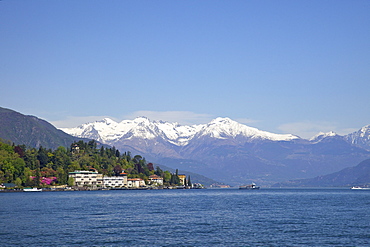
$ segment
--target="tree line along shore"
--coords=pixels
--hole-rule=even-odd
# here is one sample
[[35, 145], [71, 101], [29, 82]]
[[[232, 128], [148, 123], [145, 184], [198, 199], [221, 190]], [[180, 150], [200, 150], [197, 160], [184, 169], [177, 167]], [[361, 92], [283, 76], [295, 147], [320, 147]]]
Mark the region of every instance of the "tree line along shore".
[[[147, 162], [145, 158], [139, 155], [133, 155], [129, 152], [122, 153], [114, 147], [107, 147], [100, 144], [93, 140], [86, 142], [82, 141], [74, 142], [68, 148], [61, 146], [54, 150], [44, 148], [41, 146], [38, 148], [29, 148], [24, 145], [15, 145], [8, 141], [0, 139], [0, 184], [3, 191], [10, 188], [14, 191], [29, 187], [41, 188], [45, 191], [74, 190], [129, 189], [193, 188], [202, 188], [201, 184], [192, 184], [190, 176], [186, 176], [175, 173], [164, 171], [158, 166], [154, 168], [153, 163]], [[81, 183], [76, 176], [72, 175], [79, 171], [84, 171], [93, 174], [99, 178], [108, 178], [119, 181], [123, 180], [123, 183], [118, 185], [104, 183], [104, 180], [98, 181], [94, 184], [90, 182], [86, 182]], [[144, 181], [138, 186], [131, 181], [136, 181]]]

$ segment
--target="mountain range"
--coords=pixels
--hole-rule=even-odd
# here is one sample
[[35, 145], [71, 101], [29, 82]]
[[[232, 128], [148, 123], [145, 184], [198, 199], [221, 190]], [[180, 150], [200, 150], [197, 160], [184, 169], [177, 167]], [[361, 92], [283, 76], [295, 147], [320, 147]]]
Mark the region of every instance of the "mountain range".
[[348, 167], [353, 166], [366, 159], [370, 158], [370, 125], [363, 127], [358, 131], [345, 136], [338, 135], [333, 132], [321, 133], [311, 139], [307, 140], [291, 134], [276, 134], [263, 131], [241, 124], [228, 118], [217, 118], [206, 124], [188, 126], [161, 121], [152, 121], [144, 117], [140, 117], [133, 120], [125, 120], [118, 123], [108, 118], [96, 122], [84, 124], [75, 128], [67, 128], [61, 129], [69, 134], [77, 137], [94, 139], [122, 150], [127, 150], [144, 156], [148, 159], [167, 166], [195, 172], [219, 181], [233, 185], [248, 183], [252, 181], [265, 185], [288, 180], [310, 178], [335, 172]]
[[294, 180], [290, 181], [282, 182], [272, 185], [272, 187], [350, 187], [354, 186], [369, 187], [370, 185], [370, 158], [361, 162], [357, 166], [345, 168], [337, 172], [330, 174], [308, 179]]
[[[217, 181], [232, 185], [255, 182], [263, 186], [269, 186], [275, 184], [286, 185], [305, 186], [310, 183], [319, 186], [333, 186], [343, 179], [348, 185], [348, 181], [339, 177], [350, 173], [354, 182], [366, 179], [368, 175], [364, 174], [356, 180], [352, 177], [360, 174], [351, 168], [370, 157], [370, 125], [365, 126], [356, 132], [343, 136], [338, 135], [333, 132], [321, 133], [308, 140], [289, 134], [275, 134], [249, 127], [227, 118], [216, 118], [207, 124], [187, 126], [161, 121], [151, 121], [144, 117], [123, 121], [118, 123], [110, 119], [84, 124], [75, 128], [59, 130], [46, 121], [33, 116], [27, 116], [9, 109], [0, 108], [0, 138], [9, 140], [16, 144], [24, 144], [30, 147], [42, 147], [54, 149], [60, 146], [69, 147], [73, 141], [95, 139], [104, 145], [116, 146], [121, 152], [130, 151], [134, 154], [139, 154], [157, 165], [194, 173], [199, 174]], [[337, 183], [329, 176], [333, 174], [336, 178]], [[312, 178], [322, 181], [309, 182]], [[342, 170], [341, 175], [336, 174]]]

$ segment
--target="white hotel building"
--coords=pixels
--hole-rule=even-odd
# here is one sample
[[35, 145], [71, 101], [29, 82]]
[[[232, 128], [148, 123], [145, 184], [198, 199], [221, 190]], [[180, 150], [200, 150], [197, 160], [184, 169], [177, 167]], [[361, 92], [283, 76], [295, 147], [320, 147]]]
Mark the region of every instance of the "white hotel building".
[[74, 180], [74, 185], [80, 187], [89, 186], [94, 187], [99, 185], [100, 187], [102, 184], [102, 174], [98, 174], [98, 172], [94, 171], [76, 171], [72, 172], [69, 172], [69, 177], [72, 177]]
[[116, 188], [127, 187], [127, 176], [111, 176], [113, 177], [104, 176], [103, 179], [103, 186], [106, 188]]
[[121, 176], [104, 176], [96, 171], [75, 171], [73, 172], [69, 172], [69, 177], [73, 178], [74, 182], [73, 186], [82, 187], [90, 187], [97, 188], [95, 187], [114, 188], [128, 187], [133, 187], [137, 186], [138, 187], [143, 184], [133, 185], [130, 182], [130, 186], [128, 185], [128, 181], [126, 173], [121, 173]]

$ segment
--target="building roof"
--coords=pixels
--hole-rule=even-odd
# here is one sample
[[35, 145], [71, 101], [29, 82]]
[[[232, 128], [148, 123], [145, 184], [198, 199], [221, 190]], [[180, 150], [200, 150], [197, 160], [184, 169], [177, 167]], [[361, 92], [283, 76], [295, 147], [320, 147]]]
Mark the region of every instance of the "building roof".
[[129, 179], [126, 180], [130, 181], [143, 181], [143, 179], [139, 178], [133, 178]]
[[12, 183], [3, 183], [3, 186], [7, 188], [11, 188], [16, 187], [16, 184]]
[[98, 174], [98, 172], [94, 171], [77, 171], [77, 170], [73, 172], [69, 172], [69, 174]]

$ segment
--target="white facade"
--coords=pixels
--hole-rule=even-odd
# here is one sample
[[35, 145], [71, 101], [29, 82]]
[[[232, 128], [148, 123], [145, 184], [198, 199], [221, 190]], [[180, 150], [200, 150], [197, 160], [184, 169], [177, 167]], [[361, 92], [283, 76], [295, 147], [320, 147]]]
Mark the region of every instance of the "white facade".
[[113, 188], [118, 187], [126, 187], [127, 185], [127, 176], [113, 176], [111, 177], [105, 176], [104, 175], [103, 180], [104, 187], [109, 187]]
[[72, 177], [74, 180], [74, 185], [79, 187], [90, 186], [96, 186], [97, 184], [97, 182], [98, 172], [88, 171], [75, 171], [73, 172], [69, 172], [69, 177]]
[[152, 184], [163, 185], [163, 178], [159, 176], [155, 175], [151, 175], [150, 177], [149, 175], [149, 179]]
[[139, 178], [133, 178], [131, 179], [127, 179], [127, 184], [129, 188], [136, 188], [145, 187], [146, 185], [144, 180]]

